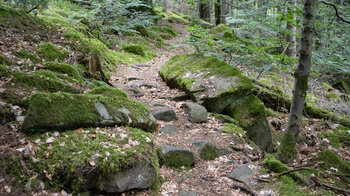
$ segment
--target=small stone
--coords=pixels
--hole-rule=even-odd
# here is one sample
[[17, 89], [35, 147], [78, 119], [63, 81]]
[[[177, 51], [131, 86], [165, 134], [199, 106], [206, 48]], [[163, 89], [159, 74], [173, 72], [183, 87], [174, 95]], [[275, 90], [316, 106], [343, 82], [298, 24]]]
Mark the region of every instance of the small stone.
[[206, 160], [213, 160], [220, 156], [219, 149], [217, 147], [208, 141], [206, 140], [201, 140], [191, 143], [197, 148], [201, 159]]
[[231, 154], [233, 152], [231, 150], [224, 148], [220, 148], [219, 151], [220, 156]]
[[151, 107], [164, 107], [167, 106], [163, 104], [158, 102], [150, 102], [148, 105]]
[[194, 154], [190, 150], [182, 149], [178, 147], [167, 145], [162, 145], [161, 147], [164, 161], [166, 166], [178, 168], [180, 168], [183, 166], [187, 167], [191, 167], [195, 162]]
[[169, 122], [172, 121], [177, 120], [176, 114], [175, 113], [173, 109], [164, 109], [162, 110], [154, 111], [153, 114], [156, 119]]
[[230, 177], [231, 179], [243, 182], [246, 182], [251, 176], [253, 172], [252, 169], [253, 166], [254, 168], [254, 165], [250, 163], [239, 166], [240, 167], [235, 168], [229, 175], [229, 179]]
[[173, 125], [166, 125], [159, 131], [166, 134], [174, 134], [180, 130], [179, 128]]
[[131, 76], [126, 78], [128, 82], [129, 81], [140, 80], [142, 80], [142, 79], [135, 77]]
[[184, 107], [186, 108], [189, 115], [189, 120], [192, 122], [197, 123], [202, 122], [206, 122], [208, 118], [208, 114], [206, 108], [198, 104], [194, 103], [183, 103]]
[[180, 191], [179, 194], [181, 196], [197, 196], [197, 193], [193, 191]]
[[173, 95], [168, 97], [170, 100], [175, 101], [185, 101], [190, 99], [190, 97], [185, 93], [181, 93], [183, 94]]

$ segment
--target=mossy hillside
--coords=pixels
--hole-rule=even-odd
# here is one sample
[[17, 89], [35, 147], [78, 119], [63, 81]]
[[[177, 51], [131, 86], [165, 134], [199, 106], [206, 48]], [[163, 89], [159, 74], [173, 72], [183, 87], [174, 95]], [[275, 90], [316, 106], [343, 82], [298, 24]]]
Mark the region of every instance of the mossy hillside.
[[163, 39], [169, 39], [177, 36], [178, 34], [173, 28], [172, 26], [154, 26], [150, 27], [150, 30], [157, 34], [159, 34], [159, 36]]
[[336, 100], [338, 100], [340, 97], [340, 95], [334, 92], [329, 92], [325, 94], [325, 97], [329, 99]]
[[331, 167], [337, 169], [339, 173], [347, 175], [350, 175], [350, 162], [345, 161], [339, 158], [339, 157], [334, 151], [330, 150], [323, 150], [317, 154], [316, 160], [321, 162], [321, 168], [323, 169], [332, 171]]
[[136, 55], [145, 56], [146, 54], [145, 55], [145, 50], [143, 46], [139, 45], [123, 45], [122, 47], [124, 51], [128, 52], [129, 53], [135, 54]]
[[63, 63], [53, 62], [49, 62], [45, 64], [45, 69], [47, 69], [51, 71], [60, 73], [65, 74], [72, 78], [76, 79], [77, 81], [82, 82], [83, 80], [79, 72], [74, 66]]
[[34, 64], [35, 63], [39, 61], [39, 58], [34, 54], [29, 51], [25, 50], [20, 50], [16, 52], [15, 53], [15, 54], [17, 57], [31, 60]]
[[0, 77], [6, 76], [8, 73], [8, 69], [5, 65], [1, 64], [0, 65]]
[[86, 93], [89, 95], [100, 95], [110, 97], [122, 97], [127, 98], [127, 94], [126, 92], [110, 86], [107, 86], [103, 85], [105, 86], [98, 87], [91, 90]]
[[56, 92], [60, 91], [65, 92], [77, 93], [80, 91], [72, 85], [72, 82], [76, 81], [66, 76], [49, 71], [45, 70], [39, 70], [28, 74], [20, 72], [17, 72], [13, 73], [13, 77], [11, 81], [15, 83], [19, 83], [27, 86], [35, 88], [40, 91]]
[[[29, 107], [26, 118], [23, 123], [23, 130], [26, 132], [40, 132], [49, 129], [62, 130], [82, 127], [103, 126], [126, 125], [133, 127], [140, 128], [146, 131], [154, 131], [156, 127], [155, 119], [147, 107], [140, 103], [130, 100], [123, 96], [113, 97], [109, 97], [97, 95], [80, 95], [65, 93], [38, 93], [31, 96], [29, 103]], [[98, 105], [103, 108], [101, 110], [97, 110]], [[104, 114], [100, 114], [102, 110]]]
[[62, 49], [62, 50], [56, 46], [49, 42], [47, 42], [39, 45], [39, 49], [37, 51], [38, 55], [42, 58], [48, 61], [52, 61], [57, 60], [61, 61], [62, 60], [67, 56], [68, 52]]
[[[262, 162], [263, 165], [266, 165], [269, 170], [278, 173], [284, 172], [290, 170], [287, 166], [280, 161], [276, 159], [274, 155], [270, 154], [265, 154], [265, 157], [263, 161]], [[291, 178], [296, 182], [299, 184], [306, 184], [305, 180], [298, 174], [294, 172], [290, 173], [286, 175]]]
[[[57, 189], [61, 189], [58, 185], [65, 187], [76, 192], [80, 191], [84, 191], [88, 188], [97, 188], [99, 187], [89, 187], [91, 182], [95, 185], [101, 184], [97, 181], [102, 179], [104, 175], [112, 174], [129, 169], [135, 165], [140, 164], [151, 165], [154, 170], [154, 180], [150, 183], [155, 189], [160, 182], [158, 159], [154, 142], [152, 138], [149, 134], [137, 129], [126, 127], [117, 127], [119, 128], [105, 129], [101, 128], [91, 129], [81, 129], [74, 131], [69, 131], [59, 134], [47, 133], [40, 136], [36, 136], [32, 137], [32, 141], [36, 148], [38, 149], [31, 159], [26, 160], [28, 168], [39, 174], [39, 179], [45, 182], [46, 187]], [[103, 189], [103, 184], [98, 188]], [[41, 141], [35, 143], [33, 141]]]
[[350, 86], [345, 82], [343, 81], [345, 80], [337, 80], [332, 86], [340, 90], [345, 92], [346, 94], [350, 94]]
[[326, 138], [328, 139], [330, 144], [335, 147], [337, 148], [341, 146], [341, 144], [350, 144], [350, 128], [341, 125], [337, 125], [339, 126], [333, 131], [328, 131], [320, 133], [320, 135], [322, 138]]
[[240, 127], [232, 123], [225, 123], [223, 129], [220, 130], [225, 133], [234, 135], [237, 140], [243, 144], [246, 143], [250, 143], [248, 142], [249, 138], [246, 135], [245, 131]]
[[10, 65], [11, 63], [11, 62], [7, 57], [0, 55], [0, 64], [6, 65]]
[[326, 90], [328, 91], [329, 90], [333, 90], [334, 88], [330, 85], [326, 83], [322, 83], [322, 87]]

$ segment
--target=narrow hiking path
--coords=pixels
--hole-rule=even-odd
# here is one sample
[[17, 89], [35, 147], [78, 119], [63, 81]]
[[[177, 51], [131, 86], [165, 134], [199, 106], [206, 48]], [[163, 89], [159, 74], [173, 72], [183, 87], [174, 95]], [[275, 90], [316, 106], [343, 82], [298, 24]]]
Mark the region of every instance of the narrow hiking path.
[[[170, 98], [184, 93], [179, 90], [169, 88], [163, 80], [159, 77], [158, 71], [172, 56], [180, 54], [192, 53], [194, 51], [189, 47], [185, 50], [181, 47], [173, 47], [176, 46], [181, 46], [182, 42], [189, 34], [182, 25], [175, 25], [174, 28], [180, 32], [179, 36], [167, 41], [169, 45], [157, 51], [158, 57], [146, 64], [126, 65], [119, 66], [118, 72], [113, 74], [110, 81], [115, 87], [120, 88], [128, 92], [130, 98], [148, 105], [151, 111], [155, 111], [163, 109], [173, 109], [177, 115], [177, 120], [171, 122], [157, 121], [158, 125], [157, 131], [152, 134], [157, 144], [160, 145], [166, 144], [190, 150], [195, 153], [196, 160], [195, 165], [191, 170], [181, 169], [173, 169], [163, 166], [159, 172], [165, 181], [162, 185], [159, 194], [162, 195], [245, 195], [237, 189], [231, 189], [232, 185], [241, 183], [228, 178], [231, 171], [238, 166], [246, 163], [260, 160], [261, 158], [257, 151], [252, 151], [248, 146], [240, 146], [244, 150], [239, 152], [233, 151], [230, 153], [219, 157], [212, 161], [205, 161], [200, 159], [197, 150], [191, 143], [196, 141], [207, 140], [224, 151], [229, 152], [231, 145], [236, 145], [234, 136], [218, 131], [223, 128], [223, 124], [210, 115], [207, 123], [193, 123], [189, 121], [186, 111], [182, 106], [184, 102], [191, 102], [191, 100], [179, 101], [172, 101]], [[174, 134], [166, 134], [159, 131], [166, 125], [175, 125], [180, 130]], [[256, 185], [256, 180], [247, 185], [251, 188]], [[253, 175], [257, 174], [258, 170], [255, 167]]]

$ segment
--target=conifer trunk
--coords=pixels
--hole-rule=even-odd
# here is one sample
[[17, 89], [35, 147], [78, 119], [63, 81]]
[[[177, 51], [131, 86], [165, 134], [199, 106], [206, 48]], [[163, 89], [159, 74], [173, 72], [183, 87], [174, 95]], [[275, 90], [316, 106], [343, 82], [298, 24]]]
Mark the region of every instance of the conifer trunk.
[[304, 104], [308, 86], [308, 77], [310, 72], [311, 64], [311, 60], [313, 44], [314, 28], [315, 19], [316, 7], [317, 0], [305, 0], [303, 12], [303, 23], [301, 29], [301, 39], [298, 64], [294, 73], [295, 82], [294, 83], [293, 94], [293, 98], [291, 107], [289, 117], [288, 125], [286, 130], [283, 134], [280, 146], [278, 151], [278, 155], [280, 160], [285, 163], [292, 163], [295, 155], [295, 147], [300, 130], [301, 126], [302, 112], [304, 108]]
[[220, 0], [215, 0], [215, 24], [217, 25], [221, 23], [221, 15], [222, 13], [221, 4]]
[[199, 18], [203, 19], [205, 21], [210, 23], [210, 1], [208, 0], [199, 0]]

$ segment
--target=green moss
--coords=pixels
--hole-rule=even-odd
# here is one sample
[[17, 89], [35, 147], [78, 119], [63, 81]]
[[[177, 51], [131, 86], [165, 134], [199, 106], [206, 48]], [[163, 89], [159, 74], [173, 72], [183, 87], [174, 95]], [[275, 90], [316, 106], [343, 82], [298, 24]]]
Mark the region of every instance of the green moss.
[[280, 146], [278, 150], [278, 156], [281, 161], [285, 163], [292, 163], [295, 155], [296, 154], [295, 145], [296, 141], [294, 139], [289, 133], [285, 132], [286, 133], [283, 133]]
[[214, 113], [209, 114], [214, 117], [216, 117], [214, 118], [222, 123], [231, 123], [237, 125], [239, 124], [238, 121], [231, 117], [226, 115]]
[[332, 86], [340, 90], [345, 92], [346, 94], [350, 94], [350, 88], [347, 83], [344, 82], [344, 80], [337, 80]]
[[243, 129], [242, 128], [237, 126], [237, 125], [230, 123], [226, 123], [225, 122], [224, 127], [221, 131], [225, 133], [231, 134], [235, 135], [236, 139], [237, 139], [242, 143], [246, 143], [247, 138], [248, 139]]
[[0, 65], [0, 77], [6, 76], [7, 75], [8, 69], [5, 65], [1, 64]]
[[48, 61], [61, 60], [62, 60], [67, 56], [67, 52], [61, 50], [61, 49], [49, 42], [45, 43], [44, 43], [40, 45], [39, 44], [39, 48], [37, 51], [38, 55], [42, 58]]
[[279, 194], [282, 196], [288, 196], [292, 195], [297, 196], [308, 196], [313, 195], [310, 191], [305, 189], [301, 190], [298, 186], [297, 184], [291, 177], [287, 176], [281, 176], [280, 179], [281, 182], [279, 190]]
[[37, 56], [26, 50], [21, 50], [15, 53], [16, 55], [17, 56], [21, 58], [29, 59], [33, 62], [38, 62], [39, 60]]
[[123, 50], [129, 53], [136, 54], [136, 55], [145, 56], [145, 48], [144, 50], [143, 46], [139, 45], [125, 45], [121, 47], [123, 48]]
[[30, 180], [30, 186], [31, 190], [37, 190], [35, 189], [39, 188], [40, 184], [40, 181], [37, 179], [34, 179]]
[[336, 94], [338, 93], [333, 92], [329, 92], [325, 94], [325, 96], [326, 98], [336, 100], [340, 98], [340, 95]]
[[11, 62], [7, 57], [0, 55], [0, 64], [9, 65], [11, 64]]
[[113, 87], [107, 86], [102, 86], [93, 89], [87, 92], [87, 94], [94, 95], [101, 95], [109, 97], [123, 97], [127, 98], [127, 94], [126, 92]]
[[[169, 39], [177, 36], [179, 34], [171, 27], [173, 26], [154, 26], [150, 27], [150, 29], [151, 30], [145, 33], [146, 35], [147, 36], [153, 39], [156, 38], [156, 40], [160, 41], [164, 41], [161, 39]], [[158, 37], [159, 35], [161, 38], [160, 40]]]
[[189, 18], [182, 14], [177, 12], [169, 12], [166, 18], [168, 18], [168, 22], [171, 23], [187, 24], [191, 21], [188, 20]]
[[44, 70], [40, 70], [29, 74], [18, 72], [14, 73], [12, 81], [16, 83], [19, 83], [27, 86], [36, 88], [41, 91], [45, 91], [54, 92], [61, 91], [68, 92], [77, 93], [78, 91], [69, 81], [68, 77], [61, 76], [52, 72]]
[[340, 147], [341, 143], [350, 143], [350, 132], [349, 134], [350, 128], [340, 125], [338, 125], [338, 127], [333, 131], [323, 132], [319, 135], [323, 138], [327, 138], [332, 146], [336, 147], [336, 148]]
[[305, 92], [307, 92], [308, 88], [308, 75], [304, 75], [306, 76], [302, 76], [298, 77], [296, 85], [297, 87], [298, 88]]
[[279, 117], [284, 115], [282, 114], [281, 114], [271, 109], [267, 108], [266, 107], [265, 112], [267, 117]]
[[[226, 40], [228, 37], [230, 41], [231, 40], [233, 39], [232, 29], [230, 27], [223, 24], [220, 24], [216, 26], [212, 28], [211, 28], [209, 32], [214, 35], [214, 38], [217, 39], [224, 39], [224, 36], [226, 32]], [[227, 34], [228, 33], [230, 34]]]
[[204, 160], [215, 160], [218, 156], [219, 158], [219, 151], [217, 147], [211, 144], [212, 145], [208, 144], [207, 144], [201, 149], [200, 154], [200, 158]]
[[183, 156], [183, 153], [177, 151], [173, 151], [168, 153], [167, 152], [167, 156], [166, 154], [164, 158], [163, 156], [164, 163], [166, 166], [175, 168], [179, 168], [183, 167], [187, 168], [191, 168], [192, 165], [189, 164], [193, 162], [193, 157], [187, 156]]
[[332, 86], [326, 83], [322, 83], [322, 87], [326, 90], [330, 90], [334, 89]]
[[223, 40], [232, 41], [233, 41], [233, 37], [232, 33], [228, 32], [224, 32], [224, 33], [222, 37]]
[[[22, 128], [27, 132], [40, 132], [49, 129], [55, 129], [60, 130], [83, 127], [117, 125], [128, 125], [146, 130], [147, 131], [154, 131], [156, 127], [155, 121], [148, 108], [143, 104], [128, 99], [123, 95], [116, 97], [109, 97], [97, 95], [80, 95], [64, 93], [38, 93], [31, 96], [30, 100], [29, 109]], [[102, 114], [97, 110], [95, 105], [97, 102], [103, 105], [108, 114], [102, 117]]]
[[346, 161], [340, 159], [336, 153], [331, 150], [325, 150], [318, 153], [316, 158], [318, 161], [322, 161], [321, 168], [325, 169], [326, 170], [330, 170], [331, 167], [338, 169], [340, 174], [350, 175], [350, 163]]
[[[103, 176], [107, 174], [111, 174], [128, 169], [137, 164], [151, 164], [155, 171], [154, 182], [152, 182], [152, 186], [159, 184], [159, 167], [158, 160], [152, 137], [148, 134], [140, 130], [132, 128], [117, 128], [113, 129], [89, 129], [73, 131], [68, 131], [58, 136], [49, 133], [32, 139], [40, 139], [40, 143], [34, 146], [39, 149], [32, 159], [26, 160], [29, 168], [39, 174], [39, 178], [43, 180], [45, 184], [52, 188], [57, 188], [58, 185], [63, 186], [76, 192], [84, 190], [85, 185], [92, 178], [95, 182]], [[54, 138], [53, 142], [49, 143], [45, 142], [50, 138]], [[50, 180], [46, 177], [49, 175], [53, 178]], [[130, 141], [134, 141], [138, 144], [131, 144]], [[130, 147], [123, 147], [130, 144]], [[121, 137], [122, 132], [125, 136]], [[37, 162], [34, 162], [34, 157]]]
[[60, 73], [65, 74], [66, 74], [71, 77], [75, 79], [80, 82], [84, 81], [83, 80], [81, 76], [76, 68], [70, 65], [63, 63], [54, 62], [50, 62], [45, 64], [45, 69], [47, 69], [51, 71]]

